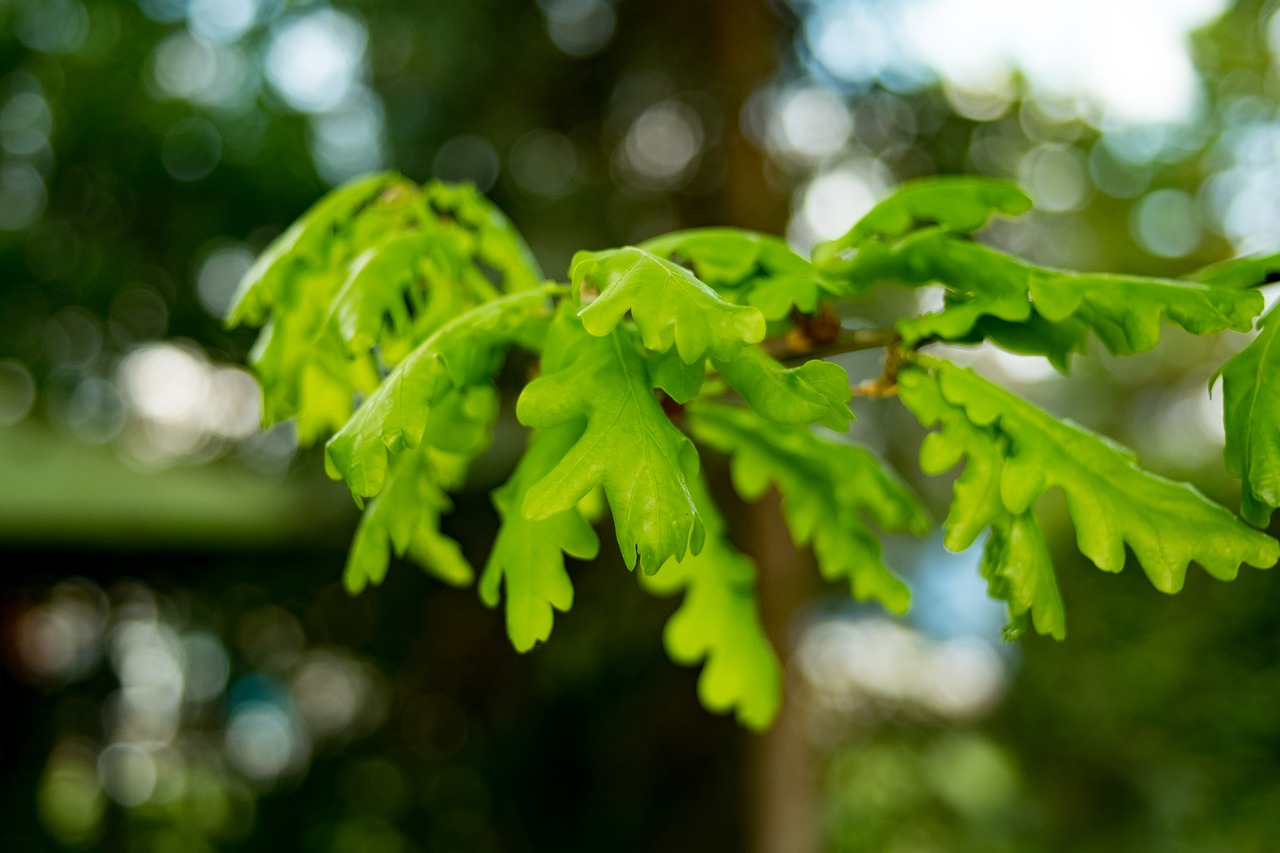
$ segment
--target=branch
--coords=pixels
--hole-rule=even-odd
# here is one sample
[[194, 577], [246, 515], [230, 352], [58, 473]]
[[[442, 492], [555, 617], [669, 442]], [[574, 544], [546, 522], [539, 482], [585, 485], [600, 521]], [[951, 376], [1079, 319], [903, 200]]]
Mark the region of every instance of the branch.
[[896, 345], [900, 339], [896, 332], [891, 329], [858, 329], [840, 333], [832, 339], [824, 342], [815, 342], [794, 330], [783, 337], [763, 342], [760, 346], [769, 354], [783, 363], [792, 363], [860, 351], [883, 348]]

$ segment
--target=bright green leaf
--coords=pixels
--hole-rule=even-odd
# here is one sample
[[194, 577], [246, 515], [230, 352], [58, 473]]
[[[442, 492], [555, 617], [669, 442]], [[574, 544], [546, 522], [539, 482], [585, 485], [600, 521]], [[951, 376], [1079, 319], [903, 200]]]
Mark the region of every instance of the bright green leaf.
[[1104, 571], [1119, 571], [1125, 563], [1125, 545], [1129, 546], [1154, 586], [1164, 592], [1175, 592], [1183, 586], [1188, 563], [1195, 560], [1216, 578], [1233, 579], [1242, 563], [1265, 568], [1274, 564], [1280, 551], [1276, 541], [1243, 525], [1238, 519], [1188, 485], [1167, 480], [1137, 468], [1131, 452], [1084, 429], [1051, 416], [967, 370], [942, 361], [918, 357], [922, 367], [909, 367], [900, 374], [900, 385], [909, 391], [912, 383], [936, 382], [944, 399], [975, 427], [986, 428], [1006, 441], [999, 491], [1004, 508], [1015, 516], [1024, 514], [1043, 491], [1056, 486], [1064, 491], [1081, 552]]
[[1280, 280], [1280, 252], [1267, 255], [1227, 259], [1207, 266], [1195, 271], [1186, 277], [1211, 287], [1243, 289], [1258, 287]]
[[794, 307], [804, 313], [814, 313], [822, 299], [838, 294], [841, 290], [838, 284], [822, 276], [812, 264], [797, 254], [780, 238], [755, 232], [728, 228], [707, 228], [675, 232], [641, 243], [640, 248], [678, 264], [690, 266], [697, 277], [717, 292], [732, 294], [733, 301], [759, 308], [768, 321], [777, 321], [786, 318]]
[[[941, 283], [946, 289], [946, 303], [943, 311], [900, 321], [896, 327], [908, 345], [932, 338], [950, 341], [968, 341], [983, 321], [1003, 321], [1002, 338], [1016, 341], [1021, 351], [1037, 351], [1055, 358], [1055, 363], [1065, 362], [1066, 354], [1083, 349], [1083, 332], [1092, 330], [1112, 353], [1129, 355], [1148, 350], [1158, 342], [1162, 319], [1198, 335], [1226, 330], [1247, 331], [1264, 303], [1260, 294], [1155, 278], [1064, 271], [1035, 266], [985, 246], [936, 230], [914, 234], [897, 244], [864, 253], [849, 263], [848, 274], [863, 281], [861, 286], [890, 281], [913, 287]], [[1026, 322], [1038, 333], [1051, 332], [1039, 348], [1035, 335], [1013, 335], [1011, 326]]]
[[505, 215], [471, 184], [432, 182], [424, 187], [427, 206], [442, 220], [456, 223], [473, 234], [475, 259], [496, 273], [501, 280], [501, 292], [512, 293], [532, 289], [540, 285], [544, 279], [539, 265], [520, 234]]
[[1061, 639], [1065, 636], [1065, 616], [1053, 569], [1037, 525], [1029, 510], [1016, 516], [1005, 507], [1001, 494], [1001, 484], [1008, 440], [994, 428], [976, 425], [945, 399], [938, 384], [910, 370], [899, 376], [899, 394], [903, 403], [926, 426], [937, 426], [937, 430], [928, 434], [921, 446], [920, 465], [925, 474], [941, 474], [967, 458], [965, 467], [955, 481], [953, 498], [944, 527], [944, 545], [950, 550], [960, 552], [970, 547], [985, 529], [990, 531], [983, 553], [981, 571], [988, 582], [990, 595], [1008, 604], [1010, 623], [1006, 633], [1016, 635], [1023, 631], [1029, 615], [1037, 632]]
[[734, 486], [745, 499], [755, 500], [774, 484], [782, 494], [782, 508], [793, 538], [798, 545], [812, 544], [821, 574], [829, 580], [846, 580], [855, 599], [876, 599], [894, 613], [906, 612], [910, 590], [883, 563], [879, 539], [867, 525], [864, 516], [885, 531], [925, 532], [928, 523], [916, 499], [882, 463], [862, 447], [823, 440], [804, 427], [788, 427], [768, 422], [751, 410], [701, 401], [688, 409], [690, 429], [697, 440], [731, 456]]
[[1222, 369], [1226, 434], [1225, 459], [1228, 471], [1242, 479], [1242, 516], [1261, 528], [1267, 525], [1275, 508], [1280, 507], [1280, 346], [1277, 342], [1280, 325], [1274, 308], [1260, 322], [1260, 333], [1247, 347], [1227, 362]]
[[304, 446], [329, 435], [350, 418], [356, 393], [367, 393], [376, 388], [379, 380], [377, 369], [370, 356], [351, 357], [342, 348], [318, 346], [315, 341], [314, 325], [307, 310], [300, 307], [298, 311], [281, 313], [267, 321], [248, 359], [260, 378], [263, 388], [263, 422], [270, 425], [292, 417], [297, 417], [299, 442]]
[[641, 575], [641, 585], [654, 594], [667, 595], [683, 590], [684, 599], [664, 630], [664, 643], [671, 659], [682, 665], [693, 666], [706, 660], [698, 682], [698, 695], [704, 707], [718, 714], [734, 710], [740, 723], [758, 731], [767, 727], [776, 715], [780, 702], [781, 680], [778, 659], [761, 626], [754, 586], [755, 568], [752, 561], [732, 547], [724, 535], [724, 527], [703, 484], [696, 477], [691, 485], [696, 503], [708, 529], [708, 540], [702, 551], [679, 562], [670, 560], [653, 576]]
[[736, 358], [727, 361], [713, 360], [718, 372], [759, 414], [777, 423], [793, 425], [819, 423], [837, 431], [846, 431], [853, 416], [847, 405], [852, 395], [848, 374], [837, 364], [815, 359], [795, 368], [786, 368], [757, 348], [743, 348]]
[[1047, 546], [1038, 525], [1029, 511], [994, 524], [984, 550], [980, 568], [993, 597], [1008, 602], [1011, 629], [1006, 633], [1012, 638], [1023, 633], [1029, 617], [1038, 633], [1063, 640], [1066, 633], [1065, 611]]
[[732, 358], [744, 345], [760, 342], [765, 336], [765, 319], [758, 309], [728, 303], [686, 269], [643, 250], [631, 247], [600, 252], [578, 252], [569, 270], [575, 299], [584, 305], [579, 315], [586, 330], [596, 336], [608, 335], [629, 312], [647, 349], [664, 352], [674, 345], [685, 363], [692, 364], [708, 353], [721, 358]]
[[[554, 292], [553, 287], [510, 295], [471, 310], [442, 327], [394, 369], [326, 446], [326, 462], [332, 476], [343, 478], [356, 496], [372, 496], [381, 489], [388, 462], [388, 454], [419, 445], [432, 410], [452, 389], [487, 384], [499, 368], [504, 350], [527, 332], [526, 325], [545, 321], [547, 297]], [[455, 414], [466, 415], [466, 409], [458, 408]], [[464, 419], [457, 427], [468, 429]]]
[[707, 367], [705, 359], [699, 359], [689, 365], [684, 362], [673, 348], [667, 351], [648, 354], [650, 378], [653, 387], [661, 389], [673, 400], [679, 404], [687, 403], [700, 392], [706, 379]]
[[385, 479], [385, 487], [379, 495], [368, 503], [355, 534], [344, 573], [344, 582], [349, 592], [358, 593], [368, 584], [379, 585], [386, 575], [392, 552], [399, 556], [407, 555], [442, 580], [456, 586], [469, 585], [474, 577], [473, 569], [462, 554], [459, 544], [440, 531], [440, 516], [451, 509], [451, 503], [441, 486], [440, 463], [427, 452], [404, 453], [396, 459]]
[[505, 584], [507, 632], [516, 650], [524, 653], [549, 637], [553, 622], [553, 608], [567, 613], [573, 602], [573, 586], [564, 566], [564, 553], [583, 560], [594, 559], [599, 549], [599, 539], [576, 505], [541, 520], [526, 519], [519, 510], [530, 487], [543, 478], [578, 440], [581, 430], [577, 424], [570, 423], [536, 433], [509, 481], [493, 493], [493, 501], [503, 519], [479, 584], [481, 599], [492, 608], [500, 601], [500, 586]]
[[247, 321], [260, 326], [269, 307], [289, 302], [287, 290], [299, 266], [320, 269], [327, 266], [336, 234], [363, 209], [371, 204], [390, 188], [411, 186], [397, 173], [385, 172], [358, 178], [324, 196], [265, 249], [242, 279], [228, 309], [227, 322], [231, 327]]
[[1047, 275], [1042, 272], [1030, 277], [1030, 294], [1038, 313], [1051, 323], [1073, 320], [1091, 329], [1112, 354], [1127, 355], [1148, 351], [1158, 342], [1162, 318], [1194, 334], [1205, 334], [1231, 330], [1245, 332], [1252, 328], [1254, 318], [1263, 308], [1263, 296], [1256, 292], [1231, 290], [1167, 280], [1114, 275], [1053, 272]]
[[572, 508], [596, 486], [602, 486], [614, 518], [618, 543], [628, 568], [634, 567], [638, 550], [641, 570], [651, 574], [670, 558], [682, 559], [688, 549], [696, 554], [701, 548], [704, 531], [688, 490], [688, 479], [698, 471], [698, 456], [691, 443], [671, 424], [652, 392], [646, 366], [630, 331], [622, 327], [600, 337], [587, 333], [576, 318], [563, 312], [548, 334], [543, 357], [544, 375], [527, 385], [517, 403], [517, 417], [526, 426], [548, 428], [585, 419], [585, 431], [560, 462], [528, 491], [522, 507], [525, 517], [538, 521]]
[[981, 230], [995, 215], [1018, 216], [1031, 209], [1031, 200], [1021, 189], [1009, 182], [981, 177], [966, 176], [962, 177], [937, 177], [904, 183], [872, 209], [842, 237], [819, 245], [814, 252], [815, 263], [823, 266], [834, 261], [841, 252], [858, 247], [869, 239], [899, 237], [917, 228], [937, 227], [949, 233], [968, 234]]

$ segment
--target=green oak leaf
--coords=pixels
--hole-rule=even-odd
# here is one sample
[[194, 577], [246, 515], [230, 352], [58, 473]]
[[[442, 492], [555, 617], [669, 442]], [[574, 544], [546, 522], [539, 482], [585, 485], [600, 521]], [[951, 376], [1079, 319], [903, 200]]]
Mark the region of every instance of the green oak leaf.
[[343, 233], [344, 225], [393, 187], [403, 191], [412, 185], [395, 172], [385, 172], [358, 178], [325, 195], [264, 250], [241, 280], [228, 308], [227, 321], [231, 327], [246, 321], [261, 326], [268, 308], [279, 305], [290, 307], [290, 284], [299, 267], [323, 268], [328, 265], [336, 235]]
[[981, 230], [995, 215], [1018, 216], [1031, 209], [1031, 200], [1020, 188], [1009, 182], [983, 177], [966, 176], [933, 178], [904, 183], [859, 220], [850, 231], [838, 239], [817, 245], [814, 252], [815, 263], [822, 267], [835, 261], [842, 252], [857, 248], [871, 239], [900, 237], [917, 228], [935, 227], [950, 233], [967, 234]]
[[419, 289], [412, 286], [420, 276], [419, 260], [430, 248], [430, 241], [422, 234], [409, 232], [394, 235], [360, 254], [351, 264], [348, 277], [332, 303], [331, 312], [342, 336], [353, 353], [368, 350], [379, 342], [386, 320], [402, 338], [411, 335], [413, 320], [406, 297], [412, 300], [412, 308], [419, 314], [426, 306]]
[[602, 486], [613, 515], [619, 547], [628, 569], [635, 566], [638, 551], [642, 572], [652, 573], [670, 558], [683, 559], [687, 549], [696, 554], [702, 547], [704, 531], [688, 489], [688, 480], [698, 471], [698, 456], [691, 443], [672, 425], [652, 392], [645, 362], [631, 331], [622, 327], [602, 336], [587, 333], [577, 318], [563, 311], [548, 333], [543, 356], [544, 374], [525, 387], [517, 403], [517, 418], [528, 427], [549, 428], [569, 422], [585, 422], [585, 430], [559, 463], [528, 491], [521, 511], [530, 520], [546, 519], [574, 506], [596, 486]]
[[293, 417], [297, 418], [299, 444], [306, 446], [329, 435], [350, 418], [356, 393], [368, 393], [378, 386], [379, 376], [376, 365], [369, 355], [352, 357], [340, 348], [316, 345], [314, 324], [309, 311], [300, 306], [298, 311], [278, 313], [266, 322], [248, 358], [263, 386], [263, 422], [268, 425]]
[[959, 343], [979, 343], [985, 339], [1012, 353], [1044, 356], [1061, 373], [1068, 373], [1071, 355], [1084, 353], [1087, 348], [1087, 329], [1079, 321], [1068, 319], [1055, 323], [1050, 323], [1034, 310], [1025, 320], [1017, 322], [1006, 321], [993, 317], [982, 317], [975, 324], [970, 335], [955, 340]]
[[1055, 271], [1047, 275], [1042, 272], [1030, 278], [1030, 294], [1038, 313], [1051, 323], [1074, 320], [1094, 332], [1111, 353], [1119, 355], [1135, 354], [1149, 350], [1158, 343], [1162, 318], [1194, 334], [1200, 335], [1228, 330], [1248, 332], [1264, 304], [1263, 296], [1256, 292], [1232, 290], [1168, 280], [1104, 274], [1065, 273]]
[[1280, 504], [1280, 346], [1277, 342], [1280, 326], [1274, 307], [1259, 323], [1260, 333], [1250, 344], [1226, 363], [1219, 372], [1223, 379], [1224, 418], [1226, 430], [1225, 461], [1229, 472], [1242, 479], [1242, 515], [1254, 525], [1264, 527], [1269, 523], [1272, 513]]
[[1242, 563], [1265, 568], [1276, 563], [1280, 548], [1276, 541], [1242, 524], [1236, 517], [1186, 484], [1173, 482], [1138, 468], [1130, 451], [1068, 422], [1060, 421], [966, 369], [918, 355], [917, 364], [900, 373], [900, 383], [936, 381], [946, 403], [960, 410], [973, 426], [988, 428], [1006, 440], [999, 495], [1006, 510], [1015, 516], [1024, 514], [1043, 491], [1056, 486], [1063, 489], [1081, 552], [1103, 570], [1115, 572], [1123, 568], [1127, 544], [1155, 587], [1171, 594], [1182, 587], [1189, 562], [1198, 562], [1210, 575], [1222, 579], [1233, 579]]
[[533, 254], [518, 231], [502, 211], [494, 205], [470, 183], [431, 182], [424, 187], [427, 206], [443, 221], [454, 222], [474, 235], [474, 259], [493, 271], [500, 280], [501, 292], [514, 293], [538, 287], [545, 278]]
[[708, 541], [701, 552], [680, 562], [670, 560], [653, 576], [641, 575], [641, 585], [654, 594], [668, 595], [684, 591], [683, 601], [666, 625], [663, 642], [672, 661], [690, 667], [705, 661], [698, 683], [698, 697], [705, 708], [716, 713], [734, 711], [739, 722], [757, 731], [766, 728], [775, 718], [780, 702], [781, 678], [779, 662], [760, 621], [754, 586], [755, 567], [750, 559], [733, 548], [725, 536], [724, 527], [700, 478], [694, 478], [691, 486], [697, 507], [708, 528]]
[[[547, 321], [547, 297], [559, 289], [551, 287], [513, 294], [470, 310], [439, 329], [401, 362], [326, 445], [326, 465], [332, 477], [344, 479], [357, 498], [375, 495], [382, 487], [390, 454], [420, 444], [433, 408], [455, 389], [488, 384], [500, 366], [504, 350], [528, 335], [528, 326]], [[467, 415], [465, 406], [454, 410], [456, 414]]]
[[942, 474], [967, 457], [968, 462], [954, 484], [954, 497], [944, 524], [944, 547], [956, 552], [963, 551], [972, 545], [984, 530], [1002, 521], [1008, 514], [1000, 494], [1000, 484], [1007, 441], [995, 430], [976, 426], [946, 401], [936, 383], [925, 382], [916, 373], [909, 371], [899, 376], [899, 396], [903, 403], [926, 427], [937, 426], [937, 430], [926, 435], [919, 453], [921, 471], [930, 475]]
[[451, 585], [464, 586], [473, 582], [474, 571], [463, 555], [459, 543], [440, 532], [440, 516], [453, 508], [441, 482], [450, 476], [443, 470], [459, 463], [449, 455], [428, 453], [424, 449], [397, 457], [387, 475], [383, 491], [368, 503], [355, 533], [344, 573], [345, 587], [355, 595], [369, 584], [378, 585], [385, 578], [392, 552], [399, 556], [409, 556], [433, 574]]
[[1065, 614], [1053, 571], [1036, 522], [1029, 511], [1014, 516], [1005, 506], [1000, 491], [1008, 440], [995, 429], [976, 425], [944, 398], [938, 384], [912, 370], [899, 376], [899, 399], [926, 427], [937, 426], [937, 430], [928, 434], [921, 446], [920, 465], [924, 474], [942, 474], [964, 459], [968, 459], [953, 488], [954, 496], [944, 524], [944, 545], [952, 552], [969, 548], [984, 530], [990, 530], [980, 566], [992, 596], [1007, 603], [1011, 620], [1005, 632], [1012, 637], [1023, 632], [1029, 615], [1037, 632], [1062, 640], [1065, 636]]
[[765, 337], [766, 321], [758, 309], [726, 302], [688, 270], [641, 249], [630, 247], [599, 252], [578, 252], [569, 268], [574, 298], [584, 305], [579, 315], [586, 330], [596, 336], [608, 335], [629, 312], [647, 349], [664, 352], [674, 345], [683, 361], [690, 365], [708, 353], [721, 358], [731, 358], [746, 344], [758, 343]]
[[399, 361], [390, 351], [396, 343], [404, 350], [413, 347], [449, 320], [476, 304], [496, 298], [498, 294], [472, 264], [465, 238], [455, 231], [429, 232], [418, 231], [395, 234], [362, 253], [350, 263], [347, 279], [330, 304], [331, 319], [352, 353], [363, 352], [378, 344], [383, 361]]
[[1268, 255], [1233, 258], [1214, 263], [1190, 273], [1186, 278], [1213, 287], [1244, 289], [1258, 287], [1280, 280], [1280, 251]]
[[705, 228], [675, 232], [643, 242], [639, 248], [681, 265], [691, 267], [697, 277], [719, 293], [729, 295], [735, 302], [759, 308], [768, 321], [778, 321], [787, 317], [794, 308], [806, 313], [816, 312], [821, 300], [838, 294], [842, 291], [837, 283], [824, 277], [812, 264], [796, 253], [780, 238], [746, 230], [727, 228]]
[[678, 404], [685, 404], [695, 397], [701, 390], [707, 378], [707, 365], [705, 359], [699, 359], [689, 365], [684, 362], [673, 348], [664, 352], [652, 352], [648, 354], [649, 375], [652, 386], [660, 389]]
[[808, 266], [805, 260], [794, 253], [777, 237], [739, 229], [727, 228], [703, 228], [673, 232], [641, 242], [638, 248], [672, 262], [690, 267], [698, 279], [717, 291], [734, 290], [760, 272], [764, 256], [780, 259], [784, 265], [790, 265], [792, 257], [800, 265]]
[[1063, 271], [1034, 265], [977, 243], [936, 230], [915, 233], [896, 244], [861, 254], [850, 262], [845, 273], [861, 282], [863, 288], [886, 280], [913, 287], [937, 283], [947, 288], [943, 311], [900, 321], [896, 328], [908, 346], [930, 339], [969, 341], [983, 321], [999, 321], [1003, 339], [1017, 341], [1021, 352], [1037, 350], [1033, 335], [1013, 335], [1008, 329], [1017, 324], [1030, 324], [1037, 332], [1052, 331], [1039, 349], [1061, 366], [1069, 353], [1083, 349], [1085, 331], [1092, 331], [1113, 354], [1129, 355], [1149, 350], [1157, 344], [1163, 319], [1197, 335], [1228, 330], [1247, 331], [1264, 304], [1260, 294], [1158, 278]]
[[868, 518], [883, 530], [923, 533], [929, 524], [913, 494], [875, 457], [862, 447], [823, 440], [807, 428], [773, 424], [749, 409], [699, 401], [688, 408], [690, 429], [696, 440], [732, 456], [731, 474], [738, 493], [750, 501], [758, 498], [773, 484], [782, 495], [782, 508], [793, 538], [798, 545], [812, 544], [821, 574], [828, 580], [846, 580], [855, 599], [876, 599], [893, 613], [906, 612], [910, 590], [883, 563], [879, 539], [863, 519]]
[[1000, 521], [993, 525], [984, 549], [980, 567], [981, 574], [988, 582], [991, 596], [1008, 603], [1010, 622], [1005, 635], [1011, 639], [1021, 636], [1030, 620], [1038, 633], [1062, 640], [1066, 633], [1065, 610], [1046, 543], [1034, 516], [1029, 511]]
[[808, 315], [817, 312], [823, 300], [839, 294], [842, 289], [814, 272], [763, 278], [752, 284], [746, 292], [746, 304], [758, 309], [770, 323], [787, 319], [794, 309]]
[[494, 608], [500, 600], [500, 587], [505, 585], [507, 632], [516, 650], [523, 653], [549, 638], [553, 622], [553, 608], [566, 613], [573, 604], [574, 590], [564, 564], [564, 554], [583, 560], [595, 559], [599, 550], [599, 539], [576, 505], [539, 521], [525, 518], [519, 510], [530, 488], [547, 474], [580, 437], [581, 426], [571, 423], [535, 433], [529, 446], [509, 480], [492, 494], [494, 503], [503, 519], [479, 583], [481, 601]]
[[716, 369], [729, 385], [761, 415], [775, 422], [790, 425], [820, 423], [836, 431], [847, 431], [854, 416], [847, 406], [852, 394], [847, 372], [837, 364], [816, 359], [794, 368], [786, 368], [759, 349], [745, 348], [732, 360], [713, 360]]

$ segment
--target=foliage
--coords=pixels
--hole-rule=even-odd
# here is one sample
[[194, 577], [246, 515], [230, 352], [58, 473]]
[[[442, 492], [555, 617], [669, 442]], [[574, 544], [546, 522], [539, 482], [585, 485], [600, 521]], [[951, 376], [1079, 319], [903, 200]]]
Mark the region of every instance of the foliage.
[[[947, 548], [963, 550], [988, 530], [982, 567], [992, 595], [1009, 603], [1011, 636], [1028, 627], [1061, 639], [1067, 622], [1052, 563], [1033, 510], [1038, 497], [1053, 487], [1064, 492], [1082, 553], [1104, 571], [1122, 570], [1128, 547], [1157, 590], [1179, 591], [1191, 561], [1225, 581], [1244, 563], [1265, 569], [1280, 557], [1280, 545], [1190, 487], [1143, 471], [1127, 449], [1039, 409], [963, 368], [922, 351], [936, 342], [980, 343], [1046, 356], [1063, 372], [1094, 335], [1115, 355], [1138, 354], [1156, 345], [1163, 320], [1196, 334], [1249, 330], [1264, 304], [1253, 286], [1270, 276], [1270, 262], [1249, 260], [1201, 271], [1198, 282], [1062, 271], [1016, 259], [973, 239], [994, 216], [1020, 215], [1031, 203], [1010, 183], [953, 177], [905, 185], [807, 261], [773, 237], [728, 228], [678, 232], [635, 246], [576, 255], [564, 284], [546, 281], [508, 220], [471, 189], [435, 183], [420, 187], [388, 173], [355, 182], [327, 196], [268, 249], [244, 282], [230, 320], [268, 323], [252, 359], [264, 384], [269, 419], [297, 416], [306, 440], [328, 435], [327, 465], [367, 506], [346, 573], [351, 591], [382, 579], [392, 552], [411, 557], [451, 583], [469, 583], [473, 574], [438, 525], [468, 466], [492, 444], [503, 366], [517, 349], [537, 356], [540, 373], [520, 389], [514, 414], [530, 430], [527, 450], [493, 500], [503, 521], [480, 581], [481, 598], [492, 607], [505, 597], [508, 633], [521, 652], [550, 637], [554, 615], [574, 602], [565, 556], [591, 560], [600, 548], [588, 511], [601, 493], [612, 515], [621, 558], [655, 594], [685, 593], [664, 638], [672, 659], [705, 664], [698, 690], [704, 704], [756, 728], [768, 725], [778, 706], [779, 666], [756, 612], [753, 563], [735, 549], [705, 481], [698, 445], [728, 455], [734, 488], [747, 501], [777, 487], [793, 539], [813, 548], [821, 575], [900, 614], [909, 606], [908, 586], [883, 563], [878, 531], [925, 532], [926, 514], [901, 479], [869, 451], [832, 433], [849, 431], [851, 395], [898, 397], [931, 433], [921, 449], [921, 468], [938, 475], [965, 459], [945, 524]], [[1264, 323], [1260, 337], [1225, 366], [1228, 467], [1243, 476], [1245, 517], [1261, 527], [1280, 500], [1279, 413], [1272, 398], [1275, 323]], [[939, 312], [900, 318], [892, 330], [843, 329], [837, 321], [839, 301], [864, 299], [884, 285], [914, 287], [942, 284], [947, 300]], [[853, 387], [843, 368], [815, 356], [871, 346], [885, 349], [884, 374]]]

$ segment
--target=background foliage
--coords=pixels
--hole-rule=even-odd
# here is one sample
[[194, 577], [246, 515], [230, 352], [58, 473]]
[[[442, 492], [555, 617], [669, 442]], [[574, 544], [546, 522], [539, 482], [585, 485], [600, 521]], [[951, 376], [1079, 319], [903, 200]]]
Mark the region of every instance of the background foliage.
[[[784, 233], [801, 246], [839, 233], [894, 182], [934, 172], [975, 172], [1021, 180], [1039, 210], [992, 238], [1043, 263], [1170, 275], [1239, 251], [1271, 248], [1277, 223], [1275, 28], [1268, 3], [1132, 5], [1138, 28], [1081, 9], [1001, 42], [1002, 3], [797, 2], [791, 5], [459, 2], [417, 7], [383, 3], [8, 0], [0, 5], [0, 523], [4, 552], [4, 690], [18, 718], [3, 730], [4, 846], [272, 848], [308, 824], [307, 849], [741, 849], [767, 792], [745, 790], [771, 749], [696, 709], [692, 673], [669, 666], [654, 640], [674, 602], [650, 601], [616, 565], [576, 570], [577, 601], [549, 647], [517, 659], [496, 613], [406, 568], [376, 591], [351, 600], [338, 586], [355, 510], [315, 457], [296, 461], [288, 430], [256, 435], [256, 392], [239, 369], [252, 334], [224, 332], [217, 319], [250, 258], [328, 186], [374, 167], [477, 182], [513, 217], [547, 270], [564, 271], [573, 250], [630, 243], [676, 227], [723, 223]], [[1250, 571], [1226, 586], [1193, 572], [1179, 597], [1157, 597], [1136, 570], [1113, 577], [1079, 566], [1064, 523], [1047, 526], [1072, 627], [1069, 641], [998, 644], [999, 610], [984, 610], [975, 561], [899, 546], [919, 602], [910, 635], [848, 607], [839, 589], [806, 590], [787, 669], [798, 707], [789, 759], [821, 782], [791, 808], [831, 849], [1254, 849], [1276, 829], [1274, 576]], [[1212, 371], [1243, 339], [1203, 342], [1169, 332], [1152, 357], [1126, 364], [1095, 352], [1066, 381], [1026, 360], [978, 354], [981, 369], [1050, 408], [1135, 447], [1149, 467], [1192, 480], [1232, 507], [1234, 483], [1220, 473], [1221, 438], [1199, 399]], [[919, 431], [897, 406], [874, 403], [859, 410], [861, 436], [910, 472]], [[1046, 30], [1084, 56], [1129, 56], [1149, 77], [1106, 67], [1114, 88], [1073, 79], [1044, 41]], [[495, 518], [482, 494], [460, 498], [455, 533], [482, 563]], [[994, 684], [986, 701], [957, 702], [926, 675], [957, 659], [975, 661], [965, 685]], [[929, 42], [928, 19], [951, 28], [1001, 62], [966, 60]], [[761, 535], [765, 513], [746, 507], [728, 524], [742, 541]], [[1075, 18], [1116, 41], [1089, 49]], [[478, 479], [501, 483], [510, 461], [495, 457]], [[939, 508], [948, 483], [917, 482]]]

